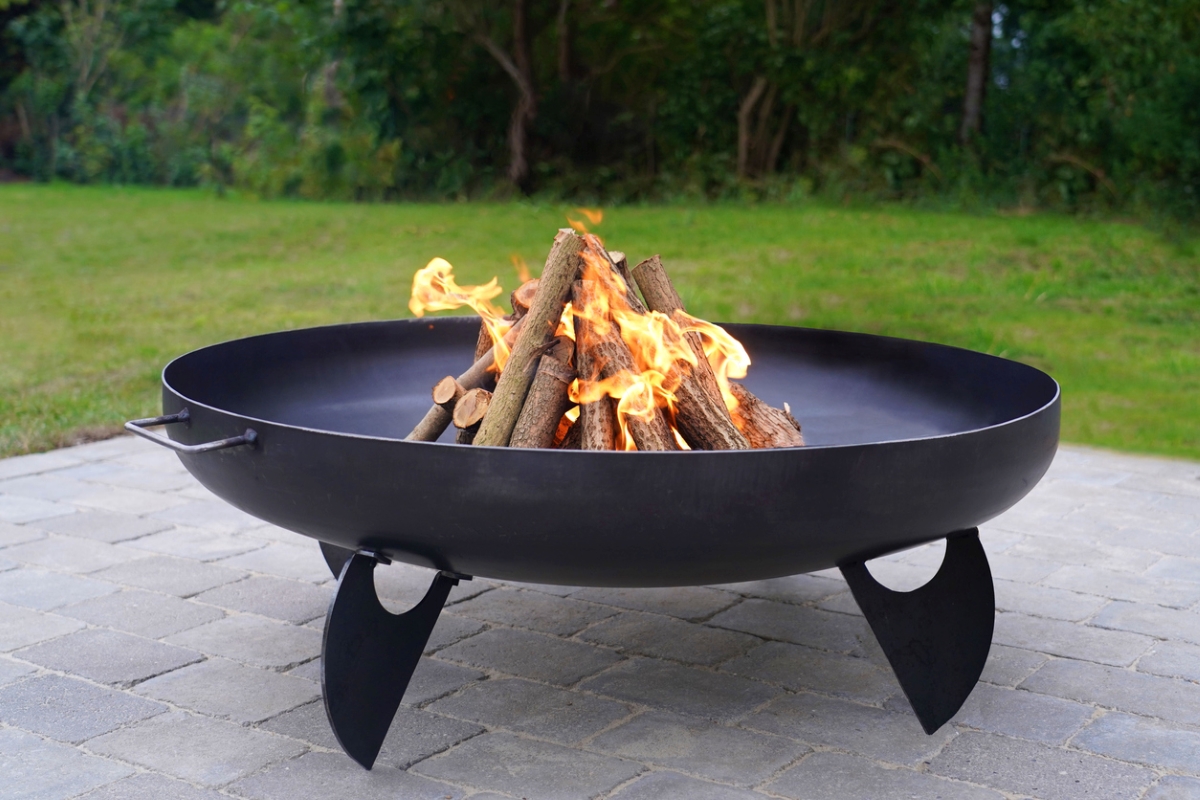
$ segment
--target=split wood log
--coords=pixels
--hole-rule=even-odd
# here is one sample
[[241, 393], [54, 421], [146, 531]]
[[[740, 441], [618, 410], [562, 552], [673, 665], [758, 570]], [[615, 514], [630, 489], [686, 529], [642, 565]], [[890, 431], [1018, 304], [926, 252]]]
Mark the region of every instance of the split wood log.
[[[685, 335], [697, 360], [695, 367], [680, 363], [679, 386], [676, 390], [675, 423], [684, 439], [694, 449], [713, 450], [750, 449], [751, 444], [730, 416], [711, 366], [704, 352], [702, 339], [698, 333], [690, 332]], [[674, 318], [677, 312], [684, 310], [682, 301], [663, 268], [660, 257], [655, 255], [639, 264], [633, 271], [633, 276], [650, 309]]]
[[478, 445], [504, 446], [508, 444], [534, 375], [535, 359], [541, 355], [543, 347], [553, 338], [566, 301], [580, 268], [583, 242], [572, 230], [559, 230], [546, 262], [532, 305], [522, 320], [524, 324], [517, 338], [507, 364], [497, 383], [489, 412], [482, 422], [475, 441]]
[[539, 279], [532, 279], [524, 283], [512, 292], [510, 296], [510, 301], [513, 311], [513, 315], [518, 319], [524, 316], [528, 311], [531, 306], [536, 295], [539, 284]]
[[575, 371], [570, 365], [574, 349], [574, 342], [565, 336], [559, 338], [555, 346], [540, 359], [538, 368], [511, 436], [509, 446], [527, 448], [548, 448], [553, 446], [559, 423], [566, 412], [573, 404], [568, 395], [569, 386], [575, 378]]
[[[451, 412], [434, 403], [422, 419], [404, 439], [412, 441], [436, 441], [451, 423]], [[458, 376], [457, 381], [466, 390], [482, 387], [493, 379], [494, 347], [476, 361], [467, 371]], [[505, 336], [505, 340], [511, 347], [523, 325], [523, 320], [518, 320]]]
[[434, 403], [446, 411], [452, 414], [456, 403], [462, 397], [466, 390], [453, 376], [446, 376], [433, 387], [432, 394]]
[[557, 445], [557, 449], [577, 450], [582, 449], [582, 432], [583, 428], [581, 420], [577, 419], [575, 423], [571, 424], [563, 438]]
[[754, 395], [741, 384], [730, 382], [730, 389], [739, 404], [734, 413], [743, 420], [742, 428], [754, 449], [804, 446], [800, 423], [792, 416], [786, 404], [784, 410], [772, 407]]
[[493, 394], [484, 389], [476, 388], [465, 393], [456, 404], [452, 417], [455, 426], [460, 430], [455, 441], [460, 444], [472, 444], [476, 436], [480, 423], [485, 418]]
[[[584, 373], [582, 363], [579, 370], [580, 380], [611, 379], [623, 371], [638, 375], [632, 355], [614, 322], [606, 335], [599, 335], [593, 324], [582, 318], [575, 317], [577, 362], [585, 356], [590, 363], [588, 371]], [[648, 420], [631, 415], [626, 418], [626, 428], [638, 451], [679, 450], [678, 445], [661, 409], [655, 407]], [[594, 281], [581, 280], [574, 283], [573, 302], [579, 308], [593, 307], [590, 297], [598, 290]], [[588, 450], [589, 428], [584, 429], [584, 447]], [[581, 406], [581, 421], [583, 417], [586, 406]]]
[[647, 313], [647, 308], [637, 293], [636, 285], [630, 272], [626, 254], [619, 251], [604, 252], [607, 259], [617, 273], [621, 276], [626, 288], [626, 299], [632, 310], [636, 313], [643, 314]]

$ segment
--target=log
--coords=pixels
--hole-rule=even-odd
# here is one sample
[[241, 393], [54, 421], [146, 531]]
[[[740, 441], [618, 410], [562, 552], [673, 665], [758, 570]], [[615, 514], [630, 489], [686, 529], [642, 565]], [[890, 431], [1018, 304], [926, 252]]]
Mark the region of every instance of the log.
[[800, 423], [795, 420], [786, 404], [784, 410], [772, 407], [754, 395], [741, 384], [730, 382], [730, 388], [739, 404], [734, 413], [743, 420], [742, 428], [754, 449], [804, 446]]
[[524, 283], [511, 293], [510, 297], [510, 301], [515, 318], [519, 319], [525, 315], [531, 306], [539, 285], [539, 279], [532, 279]]
[[[638, 375], [632, 354], [614, 324], [606, 335], [601, 336], [596, 333], [592, 324], [581, 318], [575, 317], [577, 361], [589, 360], [586, 373], [581, 362], [579, 370], [580, 379], [595, 380], [597, 372], [600, 379], [612, 378], [623, 371]], [[648, 420], [631, 415], [626, 418], [626, 428], [637, 449], [643, 451], [679, 450], [678, 445], [661, 409], [656, 407]], [[576, 281], [573, 291], [573, 304], [580, 308], [589, 307], [589, 295], [597, 290], [594, 281]], [[590, 428], [584, 427], [584, 448], [588, 450]], [[581, 422], [585, 419], [586, 406], [581, 406]], [[596, 408], [588, 417], [602, 411]], [[617, 402], [612, 401], [614, 411]]]
[[[434, 403], [422, 419], [404, 439], [411, 441], [436, 441], [452, 422], [451, 412]], [[465, 390], [482, 387], [493, 379], [494, 349], [490, 349], [465, 372], [458, 376], [457, 381]], [[505, 336], [505, 341], [511, 343], [515, 340], [523, 326], [523, 321], [519, 320]]]
[[433, 387], [432, 394], [434, 403], [446, 411], [452, 414], [456, 403], [462, 397], [466, 390], [453, 376], [446, 376]]
[[560, 337], [554, 348], [540, 359], [537, 371], [509, 442], [510, 447], [537, 448], [549, 448], [553, 446], [559, 423], [566, 412], [573, 404], [568, 395], [569, 386], [575, 378], [575, 371], [570, 365], [575, 345], [568, 337]]
[[579, 255], [583, 242], [572, 230], [559, 230], [539, 281], [539, 286], [529, 311], [522, 319], [524, 323], [515, 343], [507, 364], [497, 383], [489, 412], [482, 422], [475, 441], [478, 445], [503, 446], [508, 444], [534, 375], [532, 367], [536, 368], [535, 359], [546, 344], [553, 339], [566, 301], [581, 265]]
[[640, 314], [647, 313], [647, 307], [637, 295], [636, 285], [629, 270], [627, 257], [625, 253], [618, 251], [605, 252], [605, 256], [615, 271], [620, 275], [626, 286], [626, 299], [632, 310]]
[[557, 449], [574, 450], [582, 449], [582, 433], [583, 427], [580, 420], [578, 420], [569, 427], [561, 442], [557, 445]]
[[460, 444], [472, 444], [476, 437], [479, 426], [489, 409], [492, 393], [480, 388], [475, 388], [465, 393], [456, 405], [452, 416], [454, 424], [459, 430], [456, 442]]
[[[711, 450], [750, 449], [751, 444], [735, 423], [728, 410], [711, 366], [704, 352], [702, 339], [698, 333], [690, 332], [685, 335], [698, 362], [695, 366], [679, 363], [679, 385], [676, 390], [675, 423], [684, 439], [692, 449]], [[655, 255], [639, 264], [633, 271], [633, 276], [650, 309], [674, 318], [676, 313], [684, 310], [682, 301], [672, 285], [659, 256]]]

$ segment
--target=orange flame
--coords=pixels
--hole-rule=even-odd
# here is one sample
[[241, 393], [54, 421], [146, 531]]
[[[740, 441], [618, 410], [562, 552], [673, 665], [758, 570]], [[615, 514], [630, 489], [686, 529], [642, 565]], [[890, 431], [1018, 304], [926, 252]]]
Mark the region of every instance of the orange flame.
[[517, 274], [519, 282], [523, 284], [533, 279], [526, 261], [516, 252], [510, 254], [510, 259]]
[[491, 299], [503, 293], [496, 278], [481, 286], [458, 286], [453, 275], [453, 267], [442, 258], [433, 258], [426, 267], [415, 273], [409, 308], [416, 317], [423, 317], [427, 311], [453, 310], [465, 306], [472, 308], [481, 318], [487, 328], [495, 347], [494, 371], [502, 371], [510, 355], [510, 349], [503, 338], [513, 324], [506, 319], [503, 310], [491, 303]]
[[574, 218], [568, 213], [567, 220], [570, 227], [583, 235], [589, 232], [588, 224], [596, 226], [602, 223], [603, 219], [603, 209], [581, 208], [574, 209], [575, 213], [584, 217], [588, 221], [585, 223], [583, 219]]

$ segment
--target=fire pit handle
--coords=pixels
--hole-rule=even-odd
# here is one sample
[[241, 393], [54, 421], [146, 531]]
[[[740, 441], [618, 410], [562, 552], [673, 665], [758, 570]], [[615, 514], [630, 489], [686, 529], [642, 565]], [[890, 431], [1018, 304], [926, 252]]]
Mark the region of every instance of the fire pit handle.
[[126, 430], [160, 445], [182, 454], [197, 454], [244, 445], [253, 445], [257, 438], [257, 433], [252, 429], [247, 429], [242, 435], [215, 441], [193, 445], [186, 445], [164, 436], [158, 435], [146, 429], [155, 426], [186, 422], [191, 418], [186, 408], [177, 413], [156, 417], [129, 421], [124, 426]]

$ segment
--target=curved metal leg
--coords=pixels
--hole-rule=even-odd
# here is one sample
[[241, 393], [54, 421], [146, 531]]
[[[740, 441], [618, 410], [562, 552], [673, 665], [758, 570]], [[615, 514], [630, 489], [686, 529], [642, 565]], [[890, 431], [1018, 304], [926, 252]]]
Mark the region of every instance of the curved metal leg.
[[933, 733], [956, 714], [980, 678], [990, 649], [995, 620], [995, 598], [990, 569], [976, 528], [948, 536], [946, 553], [938, 573], [925, 585], [911, 592], [896, 592], [881, 585], [871, 576], [863, 562], [842, 566], [841, 570], [927, 735]]
[[327, 616], [322, 648], [322, 686], [326, 711], [332, 729], [342, 749], [363, 767], [371, 769], [449, 592], [462, 576], [446, 572], [437, 573], [425, 597], [409, 611], [395, 616], [381, 605], [374, 589], [373, 570], [380, 559], [370, 553], [353, 553], [341, 573], [338, 587]]
[[334, 577], [340, 577], [343, 568], [346, 562], [353, 556], [355, 551], [325, 542], [319, 542], [322, 555]]

